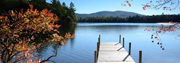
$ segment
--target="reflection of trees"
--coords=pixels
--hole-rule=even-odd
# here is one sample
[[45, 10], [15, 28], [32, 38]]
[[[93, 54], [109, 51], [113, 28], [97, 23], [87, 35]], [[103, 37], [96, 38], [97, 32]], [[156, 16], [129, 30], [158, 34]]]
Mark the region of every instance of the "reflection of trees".
[[43, 43], [42, 46], [39, 47], [37, 51], [38, 55], [39, 56], [44, 57], [41, 55], [45, 53], [43, 52], [46, 52], [48, 50], [49, 46], [53, 46], [53, 50], [52, 50], [55, 54], [56, 49], [60, 48], [62, 46], [60, 44], [54, 43]]
[[[57, 54], [59, 49], [61, 46], [61, 44], [53, 43], [46, 42], [44, 43], [39, 47], [37, 51], [38, 55], [38, 56], [43, 57], [42, 55], [44, 51], [45, 53], [47, 51], [49, 46], [52, 46], [53, 50], [51, 50], [55, 53], [44, 60], [48, 61], [46, 60], [53, 62], [55, 61], [51, 60], [50, 59], [50, 58], [55, 57], [58, 55], [59, 54]], [[76, 25], [74, 24], [72, 25], [67, 25], [69, 26], [65, 25], [67, 26], [62, 26], [60, 29], [61, 35], [64, 36], [67, 34], [65, 33], [69, 33], [74, 34], [75, 33]], [[74, 43], [74, 39], [76, 37], [70, 38], [66, 40], [70, 40], [71, 45], [75, 44]], [[43, 60], [43, 62], [44, 62], [44, 61]]]
[[54, 54], [50, 56], [46, 59], [40, 62], [52, 61], [51, 62], [57, 63], [52, 60], [49, 60], [53, 57], [56, 57], [58, 54], [58, 48], [61, 46], [58, 44], [53, 44], [53, 50]]
[[115, 32], [117, 32], [129, 30], [137, 30], [139, 27], [144, 26], [146, 25], [96, 25], [98, 26], [94, 25], [92, 26], [88, 27], [90, 26], [78, 26], [78, 29], [82, 30], [80, 29], [84, 30], [82, 29], [97, 29], [97, 31], [108, 32], [110, 31], [108, 30], [114, 30], [121, 29]]
[[75, 33], [76, 25], [77, 24], [70, 24], [68, 25], [62, 25], [59, 30], [60, 30], [62, 36], [66, 36], [64, 35], [69, 32], [69, 33], [74, 34]]
[[71, 39], [70, 40], [71, 47], [73, 47], [75, 42], [75, 37]]
[[62, 25], [62, 27], [60, 29], [61, 35], [63, 36], [67, 33], [68, 33], [72, 34], [73, 38], [68, 39], [70, 42], [71, 46], [73, 46], [75, 37], [76, 24], [72, 24], [68, 25]]

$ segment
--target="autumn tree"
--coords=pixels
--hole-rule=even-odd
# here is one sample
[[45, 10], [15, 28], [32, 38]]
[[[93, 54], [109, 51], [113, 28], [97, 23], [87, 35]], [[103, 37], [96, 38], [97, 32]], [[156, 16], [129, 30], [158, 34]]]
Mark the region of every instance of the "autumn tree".
[[51, 58], [57, 55], [57, 51], [55, 54], [44, 60], [43, 60], [37, 56], [35, 55], [37, 55], [36, 51], [42, 46], [42, 43], [50, 42], [61, 45], [66, 44], [66, 38], [72, 38], [75, 36], [73, 35], [72, 37], [70, 33], [67, 33], [65, 37], [63, 37], [59, 35], [61, 33], [57, 30], [60, 26], [60, 25], [53, 23], [57, 21], [58, 21], [58, 17], [56, 16], [50, 11], [46, 9], [39, 11], [37, 9], [33, 9], [33, 5], [29, 5], [30, 7], [31, 8], [26, 10], [28, 11], [24, 11], [22, 8], [20, 12], [11, 10], [7, 13], [3, 13], [1, 17], [0, 15], [0, 63], [6, 63], [10, 62], [14, 63], [21, 62], [35, 63], [51, 61], [50, 58]]

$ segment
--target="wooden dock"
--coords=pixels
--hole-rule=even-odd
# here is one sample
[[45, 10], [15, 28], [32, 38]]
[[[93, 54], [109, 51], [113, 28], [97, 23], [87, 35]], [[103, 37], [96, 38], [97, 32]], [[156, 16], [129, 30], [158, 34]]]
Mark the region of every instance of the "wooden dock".
[[123, 40], [123, 46], [121, 45], [121, 41], [119, 42], [100, 42], [100, 37], [99, 35], [97, 46], [97, 51], [95, 51], [95, 59], [94, 63], [134, 63], [136, 62], [132, 59], [131, 54], [131, 43], [129, 43], [129, 52], [127, 52], [124, 48], [124, 37]]

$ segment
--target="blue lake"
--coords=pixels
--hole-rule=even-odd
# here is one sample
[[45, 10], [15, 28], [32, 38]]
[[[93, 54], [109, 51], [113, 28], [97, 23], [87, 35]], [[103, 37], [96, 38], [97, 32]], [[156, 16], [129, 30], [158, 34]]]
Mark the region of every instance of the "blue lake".
[[[98, 35], [101, 35], [101, 42], [119, 42], [119, 35], [120, 35], [125, 38], [125, 48], [128, 52], [128, 45], [130, 41], [132, 44], [132, 51], [131, 55], [135, 62], [139, 62], [139, 50], [142, 50], [143, 53], [142, 60], [143, 63], [180, 63], [180, 37], [177, 36], [180, 34], [179, 29], [177, 29], [173, 32], [168, 32], [164, 34], [163, 33], [159, 34], [164, 50], [163, 51], [157, 43], [158, 41], [155, 39], [151, 39], [151, 35], [156, 31], [144, 31], [144, 29], [149, 28], [157, 29], [162, 26], [161, 25], [157, 23], [78, 23], [76, 28], [75, 31], [75, 38], [71, 39], [68, 40], [67, 44], [64, 45], [59, 48], [58, 52], [58, 56], [51, 59], [58, 63], [93, 63], [94, 61], [94, 52], [96, 49], [96, 47], [98, 39]], [[44, 57], [45, 58], [53, 54], [53, 46], [48, 46], [42, 53]], [[153, 40], [154, 42], [151, 41]]]

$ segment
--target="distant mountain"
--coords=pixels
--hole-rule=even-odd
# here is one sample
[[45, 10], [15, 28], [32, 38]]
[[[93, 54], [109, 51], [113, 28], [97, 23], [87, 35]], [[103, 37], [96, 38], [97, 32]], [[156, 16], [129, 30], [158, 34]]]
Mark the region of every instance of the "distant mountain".
[[102, 11], [98, 12], [89, 14], [80, 14], [76, 13], [76, 16], [79, 18], [92, 17], [110, 17], [108, 16], [117, 17], [121, 17], [125, 18], [126, 17], [138, 15], [142, 16], [144, 15], [132, 12], [120, 11]]

